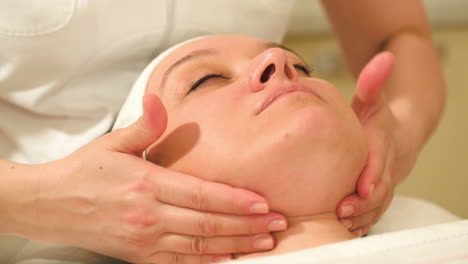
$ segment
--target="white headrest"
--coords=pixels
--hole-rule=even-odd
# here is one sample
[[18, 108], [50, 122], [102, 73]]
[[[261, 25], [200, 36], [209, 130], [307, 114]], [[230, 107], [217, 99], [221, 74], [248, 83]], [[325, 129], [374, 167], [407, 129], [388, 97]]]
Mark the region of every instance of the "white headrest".
[[142, 100], [145, 93], [150, 76], [163, 59], [169, 54], [178, 48], [190, 42], [207, 37], [209, 36], [201, 36], [199, 37], [193, 38], [174, 45], [158, 55], [143, 71], [134, 84], [121, 109], [117, 117], [112, 130], [114, 130], [125, 127], [135, 122], [143, 113], [143, 109]]

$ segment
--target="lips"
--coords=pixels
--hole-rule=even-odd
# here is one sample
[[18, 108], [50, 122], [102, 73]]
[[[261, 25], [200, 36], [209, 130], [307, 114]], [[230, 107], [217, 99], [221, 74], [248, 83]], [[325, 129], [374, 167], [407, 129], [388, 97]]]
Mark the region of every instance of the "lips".
[[287, 95], [291, 93], [298, 92], [302, 92], [311, 94], [317, 97], [322, 100], [322, 98], [319, 94], [312, 90], [307, 88], [301, 84], [297, 83], [294, 83], [289, 85], [283, 86], [281, 86], [275, 89], [269, 94], [267, 96], [260, 105], [257, 109], [256, 114], [257, 115], [259, 114], [271, 104], [282, 96]]

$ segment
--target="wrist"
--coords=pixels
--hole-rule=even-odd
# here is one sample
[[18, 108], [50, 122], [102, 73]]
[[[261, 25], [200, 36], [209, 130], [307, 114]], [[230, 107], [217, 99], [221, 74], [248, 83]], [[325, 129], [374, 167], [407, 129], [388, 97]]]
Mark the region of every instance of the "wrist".
[[394, 131], [393, 156], [393, 178], [395, 185], [401, 183], [409, 174], [414, 166], [421, 151], [429, 135], [427, 128], [424, 127], [422, 123], [418, 123], [417, 117], [410, 117], [417, 120], [413, 122], [407, 119], [396, 116], [396, 119]]
[[28, 231], [28, 227], [23, 225], [25, 219], [29, 218], [33, 221], [37, 221], [35, 214], [35, 203], [37, 198], [38, 188], [38, 171], [34, 168], [41, 165], [30, 165], [1, 160], [0, 163], [0, 170], [2, 177], [2, 183], [0, 187], [0, 210], [2, 213], [0, 217], [0, 232], [5, 233], [23, 236], [27, 236]]

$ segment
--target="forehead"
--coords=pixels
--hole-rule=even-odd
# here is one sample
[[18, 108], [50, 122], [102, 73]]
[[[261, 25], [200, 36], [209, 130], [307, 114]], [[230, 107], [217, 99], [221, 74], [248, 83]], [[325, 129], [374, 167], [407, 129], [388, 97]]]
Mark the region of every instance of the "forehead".
[[160, 65], [162, 70], [168, 67], [181, 58], [195, 50], [215, 50], [220, 53], [226, 55], [248, 55], [248, 53], [253, 53], [269, 44], [262, 40], [255, 38], [246, 36], [234, 35], [223, 35], [221, 36], [211, 36], [190, 42], [178, 48], [166, 56]]
[[199, 39], [189, 42], [169, 53], [160, 63], [153, 72], [150, 79], [150, 83], [160, 83], [164, 73], [175, 63], [176, 63], [189, 54], [195, 51], [205, 51], [214, 50], [217, 54], [234, 57], [239, 56], [253, 56], [262, 50], [269, 46], [275, 46], [278, 44], [269, 43], [259, 39], [252, 37], [236, 35], [223, 35], [221, 36], [211, 36]]

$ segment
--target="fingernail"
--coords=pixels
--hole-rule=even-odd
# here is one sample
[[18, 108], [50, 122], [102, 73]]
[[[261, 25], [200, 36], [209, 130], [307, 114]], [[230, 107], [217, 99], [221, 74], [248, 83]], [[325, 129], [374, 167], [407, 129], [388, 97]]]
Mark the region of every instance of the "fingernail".
[[373, 195], [371, 194], [373, 193], [375, 189], [375, 185], [373, 184], [371, 184], [369, 188], [369, 195]]
[[273, 248], [273, 240], [270, 236], [266, 235], [259, 235], [255, 240], [253, 246], [256, 249], [265, 250]]
[[363, 230], [361, 229], [359, 229], [353, 232], [359, 237], [362, 237], [363, 233]]
[[271, 231], [282, 231], [286, 229], [287, 228], [287, 224], [285, 220], [279, 219], [271, 221], [269, 225], [268, 226], [268, 230]]
[[341, 213], [340, 217], [347, 217], [352, 215], [354, 211], [354, 210], [353, 206], [349, 205], [346, 205], [342, 207]]
[[254, 203], [250, 208], [250, 212], [254, 214], [265, 214], [269, 212], [269, 208], [267, 204], [265, 203]]
[[230, 261], [232, 260], [232, 256], [230, 255], [221, 255], [219, 256], [215, 256], [213, 260], [213, 263], [218, 263]]
[[342, 219], [344, 220], [340, 220], [343, 225], [348, 229], [350, 229], [352, 226], [352, 221], [348, 219]]

